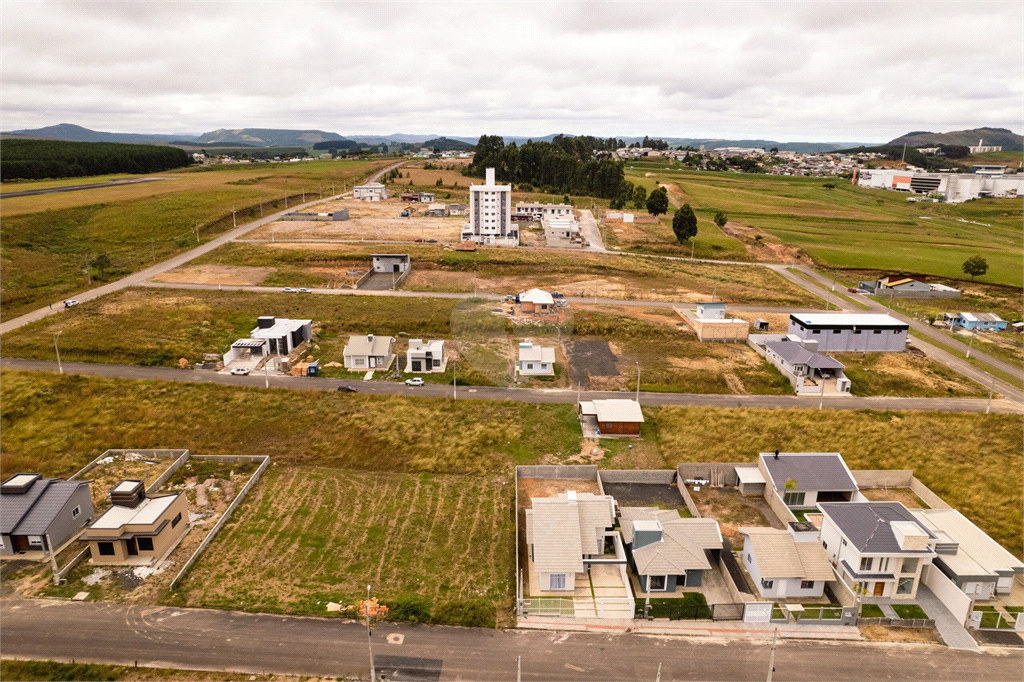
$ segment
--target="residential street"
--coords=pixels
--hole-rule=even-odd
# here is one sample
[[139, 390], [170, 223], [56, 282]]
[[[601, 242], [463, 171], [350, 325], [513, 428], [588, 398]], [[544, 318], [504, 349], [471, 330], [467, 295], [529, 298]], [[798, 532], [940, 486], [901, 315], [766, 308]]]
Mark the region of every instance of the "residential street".
[[[49, 600], [8, 599], [0, 607], [4, 629], [3, 656], [8, 657], [230, 671], [242, 674], [266, 673], [369, 678], [369, 659], [365, 626], [359, 622], [208, 610]], [[760, 680], [767, 677], [771, 643], [766, 639], [736, 638], [723, 622], [712, 625], [708, 637], [681, 637], [547, 631], [512, 631], [386, 623], [376, 626], [371, 639], [378, 673], [390, 680], [516, 680], [517, 657], [522, 657], [522, 680], [654, 680], [661, 664], [661, 680]], [[986, 650], [980, 654], [927, 644], [910, 645], [782, 639], [776, 648], [774, 680], [1019, 680], [1021, 665], [1021, 650]]]
[[[263, 388], [268, 380], [271, 387], [304, 390], [336, 391], [339, 386], [350, 385], [359, 393], [439, 398], [452, 398], [453, 387], [446, 384], [426, 384], [420, 387], [410, 387], [400, 382], [368, 381], [312, 377], [268, 376], [256, 373], [245, 376], [235, 376], [204, 370], [184, 370], [176, 368], [72, 362], [63, 362], [64, 373], [126, 379], [155, 380], [245, 386]], [[818, 409], [819, 399], [814, 397], [746, 395], [662, 393], [640, 391], [640, 402], [645, 405], [671, 405]], [[827, 409], [915, 410], [945, 412], [985, 412], [988, 399], [950, 398], [850, 397], [824, 398], [823, 406]], [[533, 403], [574, 403], [581, 398], [587, 400], [631, 396], [635, 393], [588, 391], [579, 392], [568, 389], [538, 389], [459, 386], [457, 399], [494, 400], [509, 400]], [[2, 357], [0, 364], [1, 369], [57, 372], [57, 362]], [[1005, 400], [992, 400], [991, 412], [1017, 414], [1024, 412], [1024, 406]]]
[[600, 231], [596, 220], [591, 210], [579, 209], [579, 219], [580, 231], [583, 239], [591, 243], [587, 250], [602, 252], [606, 251]]

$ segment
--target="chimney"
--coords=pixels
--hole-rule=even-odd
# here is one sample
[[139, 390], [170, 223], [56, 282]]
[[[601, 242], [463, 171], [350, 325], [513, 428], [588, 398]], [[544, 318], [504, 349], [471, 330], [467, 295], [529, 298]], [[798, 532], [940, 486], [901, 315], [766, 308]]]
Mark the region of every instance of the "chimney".
[[633, 520], [633, 537], [632, 550], [635, 551], [639, 549], [662, 541], [663, 531], [661, 524], [655, 520]]
[[779, 459], [779, 455], [780, 453], [779, 449], [776, 449], [774, 453], [774, 457], [777, 461]]
[[487, 168], [485, 172], [486, 176], [486, 185], [495, 185], [495, 168]]
[[367, 341], [372, 344], [374, 340], [374, 335], [372, 334], [368, 334], [367, 337]]

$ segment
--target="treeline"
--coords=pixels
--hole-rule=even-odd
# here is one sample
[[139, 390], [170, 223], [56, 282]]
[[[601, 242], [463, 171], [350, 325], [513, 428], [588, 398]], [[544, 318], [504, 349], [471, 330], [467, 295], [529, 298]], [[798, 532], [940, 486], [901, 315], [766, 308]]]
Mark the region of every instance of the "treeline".
[[550, 143], [528, 141], [520, 147], [514, 142], [506, 146], [502, 136], [484, 136], [478, 141], [473, 161], [463, 172], [466, 176], [483, 177], [487, 168], [495, 168], [497, 180], [519, 184], [521, 189], [537, 189], [549, 193], [614, 198], [625, 188], [623, 163], [609, 158], [602, 158], [598, 153], [615, 149], [619, 141], [612, 138], [605, 140], [587, 136], [575, 137], [556, 136]]
[[138, 174], [154, 173], [191, 165], [193, 160], [190, 154], [176, 147], [136, 144], [80, 142], [49, 140], [29, 140], [5, 139], [0, 144], [0, 174], [3, 180], [30, 180], [73, 177], [81, 177], [123, 173]]

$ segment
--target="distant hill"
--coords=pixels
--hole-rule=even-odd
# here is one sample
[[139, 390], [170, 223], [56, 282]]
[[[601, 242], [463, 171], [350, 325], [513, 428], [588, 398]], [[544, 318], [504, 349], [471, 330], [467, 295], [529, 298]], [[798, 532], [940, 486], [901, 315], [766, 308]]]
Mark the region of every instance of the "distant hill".
[[190, 142], [194, 144], [235, 144], [239, 143], [260, 146], [308, 146], [319, 142], [346, 139], [336, 133], [317, 130], [303, 130], [245, 128], [241, 129], [220, 129], [205, 133]]
[[95, 131], [73, 124], [63, 123], [61, 124], [34, 129], [26, 129], [6, 132], [3, 134], [26, 136], [32, 138], [70, 141], [91, 142], [132, 143], [141, 144], [167, 143], [188, 138], [180, 134], [138, 134]]
[[438, 149], [443, 152], [446, 151], [467, 151], [473, 148], [475, 144], [470, 144], [460, 140], [444, 137], [440, 137], [424, 141], [421, 146], [432, 149]]
[[936, 133], [924, 131], [917, 131], [906, 134], [891, 141], [890, 145], [906, 145], [912, 147], [930, 147], [940, 145], [957, 145], [968, 146], [977, 145], [979, 139], [983, 139], [986, 146], [1002, 146], [1003, 151], [1024, 151], [1024, 136], [1014, 133], [1008, 129], [983, 127], [968, 130], [954, 131], [943, 133]]

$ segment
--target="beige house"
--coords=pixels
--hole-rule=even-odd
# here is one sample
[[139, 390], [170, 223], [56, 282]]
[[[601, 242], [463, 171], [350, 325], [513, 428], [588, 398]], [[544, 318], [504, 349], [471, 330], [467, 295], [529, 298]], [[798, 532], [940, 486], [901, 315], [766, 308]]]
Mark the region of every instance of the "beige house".
[[187, 499], [183, 493], [147, 497], [142, 480], [124, 480], [110, 491], [111, 506], [86, 528], [82, 539], [89, 543], [93, 564], [145, 566], [153, 564], [170, 551], [186, 531], [189, 525]]

